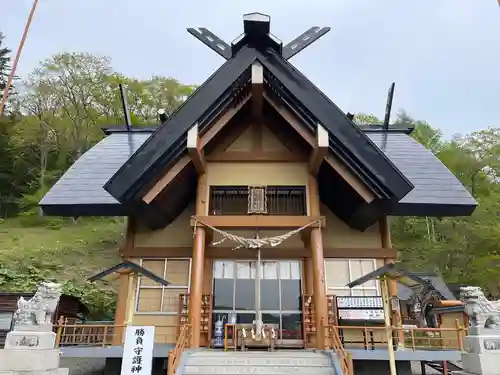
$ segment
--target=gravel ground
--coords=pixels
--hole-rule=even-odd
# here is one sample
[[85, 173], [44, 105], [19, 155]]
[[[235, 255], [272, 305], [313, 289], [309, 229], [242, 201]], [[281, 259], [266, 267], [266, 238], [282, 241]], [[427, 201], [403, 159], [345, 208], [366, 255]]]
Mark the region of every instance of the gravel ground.
[[104, 370], [105, 362], [105, 358], [61, 358], [60, 365], [61, 368], [70, 368], [69, 375], [102, 375]]

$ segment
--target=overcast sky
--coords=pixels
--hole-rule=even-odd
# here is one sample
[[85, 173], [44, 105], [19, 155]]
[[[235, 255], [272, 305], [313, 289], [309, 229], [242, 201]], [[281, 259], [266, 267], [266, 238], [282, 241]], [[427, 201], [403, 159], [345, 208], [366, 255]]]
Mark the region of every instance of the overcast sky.
[[[311, 26], [330, 26], [332, 30], [290, 61], [316, 84], [344, 111], [373, 113], [382, 119], [388, 87], [392, 81], [396, 82], [394, 109], [404, 108], [412, 117], [425, 120], [442, 130], [446, 136], [478, 130], [491, 126], [500, 126], [500, 8], [496, 0], [255, 0], [251, 1], [221, 0], [186, 0], [182, 1], [152, 0], [41, 0], [18, 68], [18, 75], [25, 76], [42, 60], [58, 52], [88, 52], [110, 56], [114, 69], [130, 76], [146, 78], [154, 74], [171, 76], [185, 83], [201, 84], [224, 60], [186, 32], [187, 27], [205, 26], [229, 43], [242, 32], [242, 14], [257, 11], [271, 15], [271, 31], [286, 43]], [[0, 29], [6, 36], [6, 44], [12, 49], [16, 49], [33, 0], [2, 0], [2, 17]]]

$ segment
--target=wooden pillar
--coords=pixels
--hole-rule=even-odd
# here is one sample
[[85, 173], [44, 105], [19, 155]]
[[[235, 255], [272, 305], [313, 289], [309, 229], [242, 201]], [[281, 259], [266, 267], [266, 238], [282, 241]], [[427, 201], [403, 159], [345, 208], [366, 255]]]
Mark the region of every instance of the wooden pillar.
[[[130, 275], [125, 273], [121, 273], [119, 279], [119, 291], [117, 297], [115, 317], [115, 325], [118, 326], [124, 325], [127, 317], [127, 309], [129, 293], [129, 279]], [[113, 345], [121, 345], [123, 342], [123, 329], [117, 329], [117, 331], [113, 338]]]
[[[382, 247], [388, 249], [392, 249], [392, 244], [390, 232], [389, 224], [387, 216], [385, 216], [379, 220], [379, 226], [381, 237], [381, 241]], [[394, 280], [389, 280], [388, 282], [389, 292], [390, 296], [397, 296], [397, 282]], [[384, 263], [386, 264], [394, 262], [394, 259], [384, 259]]]
[[[204, 260], [206, 233], [204, 227], [199, 226], [195, 230], [193, 245], [191, 275], [189, 297], [189, 303], [188, 320], [191, 327], [192, 337], [191, 348], [199, 348], [200, 344], [201, 318], [201, 309], [203, 286], [203, 278]], [[206, 214], [206, 174], [198, 176], [198, 182], [196, 204], [196, 216], [202, 216]]]
[[127, 306], [124, 325], [132, 325], [135, 311], [136, 301], [136, 297], [135, 288], [137, 284], [137, 278], [135, 273], [128, 273], [128, 288]]
[[[310, 245], [313, 275], [313, 297], [316, 315], [316, 345], [318, 349], [324, 349], [325, 345], [325, 332], [321, 323], [328, 324], [325, 278], [324, 275], [324, 264], [323, 245], [321, 227], [311, 228], [310, 237]], [[310, 215], [315, 216], [320, 216], [320, 203], [317, 182], [316, 178], [310, 174], [308, 184], [308, 191]]]
[[[388, 217], [384, 215], [379, 221], [379, 226], [381, 237], [382, 248], [392, 249], [392, 244], [389, 224]], [[398, 297], [397, 283], [395, 280], [387, 280], [389, 297]], [[392, 325], [398, 327], [402, 327], [402, 319], [400, 310], [400, 306], [397, 311], [392, 311]], [[404, 333], [401, 329], [398, 332], [398, 346], [404, 346]], [[388, 259], [384, 259], [384, 264], [394, 263], [394, 259]]]
[[305, 294], [312, 296], [314, 294], [313, 281], [313, 265], [312, 260], [309, 256], [308, 258], [304, 258], [304, 279], [305, 283], [304, 288]]
[[[128, 319], [130, 304], [134, 302], [129, 300], [134, 297], [133, 296], [134, 289], [132, 284], [132, 290], [131, 287], [129, 278], [134, 278], [127, 272], [122, 272], [119, 277], [119, 289], [117, 297], [116, 306], [115, 318], [114, 322], [115, 326], [121, 326], [125, 325]], [[128, 251], [134, 247], [135, 227], [135, 222], [132, 217], [128, 217], [126, 223], [126, 227], [124, 244], [124, 248]], [[118, 328], [113, 338], [113, 345], [123, 345], [124, 329]], [[127, 258], [123, 257], [124, 262]]]

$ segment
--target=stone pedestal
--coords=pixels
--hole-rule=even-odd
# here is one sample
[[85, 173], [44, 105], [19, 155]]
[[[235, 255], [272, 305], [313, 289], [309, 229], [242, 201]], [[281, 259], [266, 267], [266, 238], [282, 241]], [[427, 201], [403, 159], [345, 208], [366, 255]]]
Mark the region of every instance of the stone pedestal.
[[59, 368], [60, 356], [60, 350], [55, 347], [56, 333], [46, 330], [52, 327], [34, 326], [30, 326], [30, 330], [9, 332], [6, 339], [5, 348], [0, 350], [0, 375], [69, 375], [69, 368]]
[[470, 327], [468, 336], [465, 339], [465, 346], [467, 352], [462, 354], [463, 372], [457, 372], [453, 374], [500, 375], [500, 329]]

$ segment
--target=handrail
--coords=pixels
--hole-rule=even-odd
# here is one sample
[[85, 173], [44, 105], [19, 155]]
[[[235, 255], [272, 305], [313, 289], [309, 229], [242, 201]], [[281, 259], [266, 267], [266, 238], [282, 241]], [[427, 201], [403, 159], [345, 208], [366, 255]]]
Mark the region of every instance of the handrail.
[[[392, 326], [393, 337], [397, 337], [401, 336], [404, 342], [400, 343], [406, 348], [414, 351], [417, 350], [436, 349], [438, 348], [446, 350], [464, 350], [464, 340], [467, 330], [456, 321], [456, 328], [421, 328], [417, 327], [413, 328], [397, 327]], [[366, 350], [373, 349], [377, 346], [382, 345], [387, 345], [385, 333], [386, 326], [336, 326], [329, 332], [335, 332], [332, 336], [338, 335], [339, 339], [343, 344], [343, 348], [347, 345], [357, 346], [362, 345]], [[348, 341], [354, 339], [358, 341]], [[401, 335], [396, 334], [401, 332]]]
[[191, 336], [191, 326], [187, 324], [182, 326], [174, 349], [168, 352], [168, 360], [167, 375], [175, 375], [177, 369], [179, 365], [181, 358], [183, 352], [186, 347], [189, 347]]
[[354, 373], [352, 358], [351, 354], [346, 351], [340, 338], [337, 326], [330, 325], [326, 326], [324, 324], [324, 320], [322, 319], [321, 323], [327, 334], [326, 338], [330, 337], [331, 333], [332, 344], [332, 348], [336, 354], [340, 362], [342, 373], [337, 375], [353, 375]]
[[[56, 347], [79, 346], [105, 347], [110, 346], [118, 346], [123, 345], [127, 325], [116, 325], [111, 322], [108, 324], [69, 324], [64, 320], [60, 319], [54, 327], [56, 334]], [[181, 327], [179, 324], [174, 324], [170, 325], [155, 325], [155, 343], [160, 344], [172, 344], [176, 342], [178, 338], [178, 333]]]

